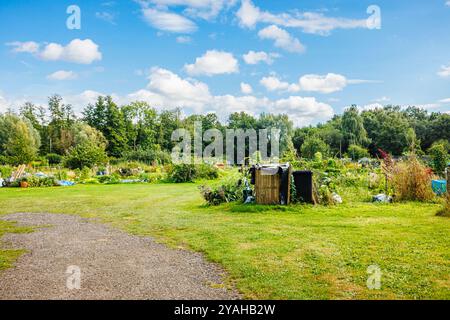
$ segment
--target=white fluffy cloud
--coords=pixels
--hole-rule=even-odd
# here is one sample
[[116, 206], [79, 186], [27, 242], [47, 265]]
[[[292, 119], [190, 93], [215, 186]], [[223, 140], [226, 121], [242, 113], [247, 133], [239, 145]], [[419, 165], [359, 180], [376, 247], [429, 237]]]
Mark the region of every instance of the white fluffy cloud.
[[238, 61], [234, 58], [233, 54], [227, 52], [214, 50], [211, 50], [206, 52], [203, 56], [196, 58], [195, 64], [188, 64], [184, 67], [186, 72], [191, 75], [204, 75], [211, 76], [221, 74], [226, 74], [235, 73], [239, 71]]
[[275, 25], [271, 25], [259, 31], [258, 35], [261, 39], [265, 39], [274, 40], [274, 45], [279, 48], [281, 48], [289, 52], [300, 53], [305, 51], [305, 47], [302, 45], [298, 39], [290, 35], [286, 30], [282, 29]]
[[293, 96], [287, 99], [275, 100], [271, 100], [265, 97], [256, 97], [244, 92], [245, 96], [221, 95], [212, 95], [207, 84], [191, 79], [184, 79], [172, 72], [162, 68], [156, 67], [151, 70], [149, 78], [149, 83], [146, 88], [130, 94], [119, 100], [123, 103], [136, 100], [146, 101], [153, 106], [158, 108], [162, 107], [169, 108], [182, 107], [185, 111], [200, 112], [215, 112], [223, 121], [232, 112], [237, 112], [244, 111], [254, 115], [263, 112], [286, 113], [292, 114], [299, 125], [305, 125], [330, 118], [333, 114], [333, 109], [327, 104], [318, 102], [313, 98]]
[[450, 65], [444, 66], [446, 65], [442, 65], [440, 70], [437, 74], [441, 77], [450, 77]]
[[329, 73], [325, 75], [308, 74], [301, 77], [297, 83], [291, 83], [284, 81], [282, 81], [277, 77], [273, 75], [264, 77], [260, 80], [260, 84], [265, 87], [269, 91], [281, 91], [296, 92], [300, 91], [313, 92], [317, 92], [327, 94], [343, 90], [348, 84], [353, 84], [373, 83], [377, 81], [353, 79], [348, 79], [344, 76], [339, 74]]
[[243, 55], [243, 58], [246, 63], [251, 65], [255, 65], [261, 62], [263, 62], [269, 65], [271, 65], [274, 61], [274, 59], [279, 57], [279, 54], [275, 53], [267, 53], [263, 51], [259, 51], [257, 52], [250, 50], [248, 53]]
[[313, 97], [290, 96], [289, 98], [277, 100], [270, 109], [270, 112], [275, 113], [284, 113], [289, 115], [293, 120], [297, 126], [306, 126], [314, 122], [328, 120], [334, 115], [334, 109], [328, 104], [319, 102]]
[[450, 0], [448, 0], [447, 2], [446, 0], [446, 4], [445, 2], [446, 6], [450, 7]]
[[302, 12], [273, 14], [267, 11], [263, 11], [254, 5], [251, 0], [243, 0], [241, 6], [236, 15], [242, 27], [254, 28], [257, 23], [263, 23], [272, 24], [285, 27], [298, 28], [307, 33], [326, 35], [336, 29], [344, 29], [367, 28], [367, 24], [366, 19], [351, 19], [327, 17], [320, 13], [310, 12]]
[[328, 75], [319, 75], [311, 74], [302, 76], [299, 80], [300, 89], [304, 91], [318, 92], [323, 93], [332, 93], [338, 91], [340, 91], [346, 87], [348, 82], [345, 76], [337, 74], [331, 73], [326, 74]]
[[12, 51], [18, 53], [31, 53], [33, 54], [38, 52], [40, 45], [34, 41], [22, 42], [17, 41], [15, 42], [6, 43], [7, 46], [9, 46], [13, 47]]
[[300, 90], [300, 88], [295, 84], [291, 84], [287, 82], [282, 81], [278, 78], [274, 76], [267, 76], [269, 77], [264, 77], [260, 80], [260, 84], [264, 86], [268, 91], [283, 91], [296, 92]]
[[195, 23], [189, 19], [181, 15], [174, 13], [166, 11], [159, 10], [151, 8], [143, 8], [142, 11], [144, 18], [149, 24], [155, 28], [160, 30], [165, 31], [176, 33], [191, 33], [196, 31], [197, 27]]
[[6, 44], [14, 47], [13, 52], [22, 52], [34, 54], [36, 56], [41, 59], [51, 61], [63, 61], [81, 64], [89, 64], [102, 59], [102, 54], [99, 50], [99, 47], [96, 43], [89, 39], [82, 40], [80, 39], [74, 39], [66, 46], [56, 43], [51, 43], [47, 44], [40, 50], [41, 45], [35, 42], [15, 42]]
[[77, 74], [75, 72], [71, 71], [59, 70], [47, 76], [47, 79], [52, 80], [61, 81], [68, 80], [72, 80], [77, 78]]
[[45, 46], [45, 47], [39, 54], [40, 58], [45, 59], [43, 60], [58, 61], [58, 60], [82, 64], [90, 64], [94, 62], [102, 59], [102, 54], [99, 50], [99, 47], [96, 43], [89, 39], [83, 40], [78, 39], [74, 39], [66, 46], [56, 43], [51, 43]]
[[251, 94], [253, 91], [252, 86], [249, 84], [243, 82], [242, 81], [240, 85], [241, 91], [244, 94]]

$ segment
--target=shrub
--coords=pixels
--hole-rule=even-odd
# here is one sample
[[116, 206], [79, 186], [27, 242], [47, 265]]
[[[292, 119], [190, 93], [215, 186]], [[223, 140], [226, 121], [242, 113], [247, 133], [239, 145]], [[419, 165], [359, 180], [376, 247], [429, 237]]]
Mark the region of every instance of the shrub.
[[49, 187], [56, 186], [57, 184], [56, 179], [53, 177], [44, 177], [30, 176], [26, 178], [25, 177], [25, 181], [28, 183], [28, 187], [32, 188], [43, 187]]
[[60, 155], [52, 153], [48, 154], [47, 153], [46, 157], [50, 165], [58, 165], [62, 163], [63, 159], [64, 158]]
[[178, 164], [173, 166], [172, 166], [169, 172], [169, 179], [174, 182], [177, 183], [191, 182], [195, 179], [196, 175], [196, 167], [192, 164]]
[[[447, 195], [445, 200], [444, 207], [436, 214], [439, 216], [441, 216], [450, 217], [450, 192], [447, 192]], [[449, 187], [450, 187], [450, 186], [446, 186]]]
[[56, 172], [55, 177], [58, 180], [68, 180], [68, 175], [66, 170], [60, 170]]
[[353, 144], [348, 147], [348, 155], [352, 160], [356, 161], [362, 158], [369, 157], [369, 152], [364, 148]]
[[196, 165], [196, 169], [195, 178], [200, 179], [205, 179], [210, 180], [217, 179], [219, 176], [219, 172], [218, 168], [214, 166], [209, 164], [204, 163], [202, 164]]
[[226, 203], [236, 201], [243, 201], [243, 185], [239, 182], [234, 181], [230, 181], [223, 184], [215, 188], [212, 188], [208, 186], [201, 186], [200, 191], [202, 195], [206, 202], [210, 205], [218, 205], [222, 203]]
[[103, 148], [88, 142], [84, 142], [70, 149], [69, 154], [65, 157], [64, 162], [66, 166], [72, 169], [80, 168], [86, 167], [91, 168], [96, 165], [103, 164], [106, 162], [107, 158], [106, 154]]
[[430, 170], [422, 164], [420, 162], [415, 156], [412, 156], [405, 161], [395, 164], [392, 173], [392, 181], [395, 191], [396, 199], [400, 201], [428, 201], [434, 198], [434, 194], [431, 188], [431, 184], [432, 176]]
[[446, 167], [447, 163], [447, 152], [445, 146], [442, 144], [433, 144], [433, 145], [428, 151], [432, 158], [432, 166], [434, 170], [437, 174], [442, 174], [444, 171]]
[[152, 173], [141, 173], [139, 176], [139, 180], [143, 181], [144, 182], [151, 183], [163, 180], [164, 178], [164, 174], [160, 172], [154, 172]]
[[6, 178], [10, 177], [13, 171], [13, 167], [9, 166], [0, 166], [0, 177], [2, 178]]
[[328, 150], [329, 148], [327, 144], [321, 139], [318, 137], [313, 136], [306, 138], [301, 148], [301, 153], [302, 157], [310, 159], [313, 159], [316, 153], [319, 152], [324, 155], [328, 154]]
[[162, 151], [157, 148], [153, 149], [140, 149], [132, 151], [125, 152], [123, 155], [123, 159], [127, 161], [137, 161], [152, 165], [153, 164], [168, 164], [172, 162], [170, 154], [166, 152]]
[[120, 183], [120, 179], [119, 178], [117, 175], [104, 175], [106, 176], [101, 176], [97, 177], [97, 179], [99, 183], [110, 184], [118, 184]]

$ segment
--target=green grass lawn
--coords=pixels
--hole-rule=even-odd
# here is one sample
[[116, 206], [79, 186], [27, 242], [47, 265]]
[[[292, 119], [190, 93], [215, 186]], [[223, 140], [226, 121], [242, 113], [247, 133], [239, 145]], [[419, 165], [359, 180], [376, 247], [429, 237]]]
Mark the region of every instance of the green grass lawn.
[[[133, 234], [151, 236], [174, 247], [181, 247], [203, 252], [210, 261], [219, 262], [229, 273], [229, 283], [234, 283], [246, 298], [277, 299], [433, 299], [450, 299], [450, 218], [434, 216], [440, 205], [413, 203], [386, 205], [377, 205], [369, 203], [349, 203], [333, 207], [310, 206], [268, 207], [233, 204], [216, 207], [205, 207], [195, 184], [140, 184], [136, 185], [90, 185], [65, 188], [33, 189], [0, 189], [0, 214], [20, 212], [43, 212], [76, 214], [87, 217], [97, 217]], [[368, 265], [377, 265], [382, 269], [381, 290], [369, 290], [366, 285]], [[0, 268], [8, 265], [21, 252], [0, 251]], [[6, 232], [28, 231], [16, 227], [12, 224], [0, 223], [0, 235]]]

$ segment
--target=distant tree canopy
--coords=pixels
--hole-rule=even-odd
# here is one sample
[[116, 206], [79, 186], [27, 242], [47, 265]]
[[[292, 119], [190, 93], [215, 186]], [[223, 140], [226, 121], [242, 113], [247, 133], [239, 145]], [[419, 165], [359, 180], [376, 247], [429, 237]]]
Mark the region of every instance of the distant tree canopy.
[[342, 115], [337, 115], [325, 123], [321, 123], [314, 126], [295, 128], [288, 115], [263, 113], [256, 117], [244, 112], [231, 113], [227, 121], [222, 124], [215, 113], [197, 114], [182, 117], [180, 109], [158, 111], [147, 103], [138, 101], [119, 107], [110, 96], [99, 96], [95, 103], [87, 105], [84, 109], [81, 117], [77, 118], [71, 105], [64, 103], [62, 97], [55, 95], [49, 98], [48, 107], [44, 108], [28, 102], [21, 106], [18, 115], [7, 113], [0, 116], [0, 155], [12, 163], [23, 163], [30, 162], [38, 156], [52, 155], [52, 158], [71, 156], [73, 167], [87, 165], [88, 161], [99, 163], [106, 161], [107, 157], [165, 162], [174, 145], [171, 140], [172, 132], [179, 128], [184, 128], [193, 133], [196, 121], [202, 121], [202, 132], [214, 128], [219, 130], [225, 135], [225, 129], [266, 129], [275, 128], [280, 130], [280, 152], [290, 158], [296, 155], [312, 159], [318, 151], [325, 156], [348, 156], [356, 159], [369, 153], [373, 156], [381, 150], [397, 156], [410, 151], [425, 152], [433, 156], [439, 170], [445, 164], [441, 154], [450, 152], [450, 115], [436, 112], [430, 113], [420, 108], [410, 107], [403, 109], [397, 106], [387, 106], [383, 108], [361, 111], [354, 105], [345, 110]]

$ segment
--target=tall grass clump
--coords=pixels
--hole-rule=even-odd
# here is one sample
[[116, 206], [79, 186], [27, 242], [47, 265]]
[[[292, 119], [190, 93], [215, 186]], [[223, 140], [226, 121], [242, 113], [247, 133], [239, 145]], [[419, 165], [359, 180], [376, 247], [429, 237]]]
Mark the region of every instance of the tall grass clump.
[[434, 194], [431, 188], [432, 173], [430, 169], [425, 166], [418, 160], [416, 156], [412, 155], [406, 160], [395, 164], [392, 174], [392, 181], [395, 192], [396, 200], [401, 201], [421, 201], [423, 202], [432, 200], [434, 198]]
[[[437, 215], [440, 216], [450, 217], [450, 192], [447, 192], [446, 201], [445, 199], [444, 207], [439, 211], [438, 211]], [[447, 188], [449, 187], [448, 185]]]

